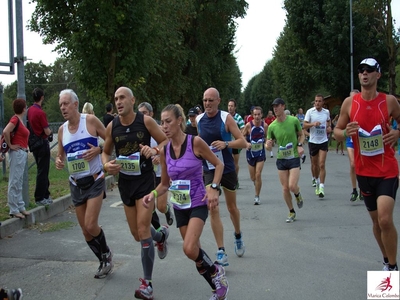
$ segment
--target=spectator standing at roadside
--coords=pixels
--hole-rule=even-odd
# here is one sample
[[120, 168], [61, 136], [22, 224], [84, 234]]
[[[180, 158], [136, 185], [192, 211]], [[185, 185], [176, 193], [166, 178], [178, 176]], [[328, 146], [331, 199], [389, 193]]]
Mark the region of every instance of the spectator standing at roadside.
[[67, 89], [60, 92], [59, 99], [59, 105], [66, 122], [58, 128], [58, 151], [55, 163], [58, 170], [62, 170], [65, 166], [66, 161], [69, 173], [69, 184], [72, 201], [74, 205], [77, 218], [86, 242], [89, 247], [99, 260], [100, 264], [94, 276], [99, 279], [105, 277], [112, 272], [113, 266], [112, 257], [112, 253], [107, 244], [105, 235], [102, 228], [98, 225], [98, 220], [102, 204], [106, 189], [104, 174], [102, 168], [100, 156], [102, 149], [98, 144], [98, 137], [105, 138], [105, 128], [99, 119], [93, 115], [79, 113], [79, 100], [76, 94], [73, 90]]
[[[3, 132], [5, 140], [9, 147], [9, 168], [8, 191], [8, 204], [10, 209], [9, 216], [23, 219], [30, 214], [25, 210], [25, 204], [22, 193], [22, 184], [25, 165], [27, 160], [29, 131], [23, 124], [23, 119], [26, 112], [26, 101], [23, 99], [15, 99], [13, 102], [13, 109], [15, 114], [4, 129]], [[13, 136], [10, 134], [14, 133]]]
[[50, 147], [49, 142], [52, 142], [53, 138], [53, 134], [49, 126], [46, 114], [43, 110], [42, 107], [44, 99], [44, 94], [43, 90], [39, 88], [35, 88], [33, 91], [34, 104], [28, 109], [27, 116], [27, 122], [29, 122], [28, 129], [31, 129], [29, 140], [29, 148], [34, 157], [37, 167], [36, 185], [34, 194], [36, 205], [47, 205], [53, 202], [50, 196], [49, 186], [50, 186], [49, 178], [50, 158]]
[[399, 170], [394, 148], [400, 135], [400, 131], [390, 127], [390, 116], [400, 123], [400, 106], [396, 98], [392, 95], [388, 95], [377, 91], [377, 84], [382, 75], [379, 63], [373, 58], [366, 58], [358, 65], [358, 75], [361, 87], [361, 92], [345, 99], [342, 105], [339, 119], [334, 132], [336, 140], [344, 140], [348, 135], [352, 137], [354, 148], [355, 169], [359, 185], [364, 196], [364, 202], [371, 218], [373, 226], [373, 233], [382, 254], [385, 271], [398, 271], [397, 260], [398, 235], [393, 219], [393, 214], [397, 190], [399, 183]]
[[105, 127], [114, 119], [113, 111], [113, 107], [112, 103], [108, 103], [106, 106], [106, 113], [103, 117], [103, 123]]

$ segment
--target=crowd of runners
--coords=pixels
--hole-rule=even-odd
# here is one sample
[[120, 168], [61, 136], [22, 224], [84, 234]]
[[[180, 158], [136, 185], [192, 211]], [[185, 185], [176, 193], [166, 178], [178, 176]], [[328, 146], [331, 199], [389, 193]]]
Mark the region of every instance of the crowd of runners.
[[[100, 262], [94, 278], [104, 278], [113, 271], [113, 254], [98, 221], [102, 200], [105, 196], [104, 174], [119, 175], [118, 185], [129, 229], [135, 240], [140, 243], [143, 277], [134, 293], [137, 299], [153, 299], [152, 275], [156, 248], [159, 259], [166, 259], [168, 252], [169, 225], [176, 223], [183, 240], [183, 252], [193, 263], [199, 273], [211, 287], [211, 300], [227, 299], [229, 288], [225, 267], [229, 266], [227, 251], [224, 241], [224, 229], [219, 211], [219, 199], [222, 190], [232, 223], [234, 251], [238, 257], [243, 257], [246, 249], [241, 223], [240, 210], [237, 205], [236, 192], [240, 185], [238, 180], [240, 152], [245, 150], [249, 175], [254, 184], [254, 205], [262, 205], [267, 196], [261, 195], [263, 166], [268, 156], [276, 161], [277, 175], [282, 187], [282, 197], [288, 209], [286, 223], [293, 223], [296, 219], [293, 197], [299, 210], [307, 203], [300, 192], [299, 181], [301, 166], [309, 155], [312, 176], [310, 186], [319, 198], [325, 198], [326, 170], [325, 165], [331, 135], [338, 142], [345, 142], [349, 159], [350, 201], [363, 200], [372, 220], [374, 236], [382, 253], [385, 270], [397, 270], [397, 232], [393, 222], [393, 211], [399, 179], [398, 165], [394, 148], [400, 134], [398, 129], [390, 127], [390, 117], [400, 122], [400, 105], [395, 97], [377, 92], [377, 82], [382, 74], [376, 59], [368, 58], [361, 62], [358, 68], [361, 91], [354, 90], [344, 101], [334, 127], [329, 110], [324, 107], [324, 95], [316, 94], [313, 106], [304, 113], [302, 107], [292, 116], [287, 109], [285, 100], [279, 97], [272, 101], [265, 117], [262, 106], [252, 106], [250, 115], [243, 118], [236, 112], [237, 102], [233, 99], [229, 100], [226, 112], [220, 107], [221, 99], [217, 88], [208, 88], [203, 95], [203, 105], [192, 108], [185, 114], [179, 104], [171, 104], [162, 109], [160, 125], [153, 118], [153, 109], [150, 103], [140, 103], [136, 113], [134, 107], [136, 99], [128, 87], [120, 87], [115, 94], [115, 104], [118, 114], [106, 127], [94, 116], [78, 113], [79, 99], [72, 90], [61, 91], [59, 100], [60, 108], [66, 121], [60, 128], [58, 134], [59, 147], [56, 162], [57, 170], [67, 166], [70, 172], [70, 187], [78, 218], [85, 240]], [[213, 260], [201, 247], [200, 238], [209, 214], [216, 245], [216, 256]], [[167, 225], [163, 225], [155, 212], [156, 208], [165, 215]], [[104, 145], [98, 145], [98, 137], [104, 138]], [[308, 153], [302, 148], [308, 140]]]

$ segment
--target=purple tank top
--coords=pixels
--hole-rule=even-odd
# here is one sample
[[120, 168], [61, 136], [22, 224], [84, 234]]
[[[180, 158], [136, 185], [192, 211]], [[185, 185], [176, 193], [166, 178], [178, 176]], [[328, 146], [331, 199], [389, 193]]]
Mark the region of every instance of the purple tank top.
[[[192, 135], [187, 135], [186, 140], [182, 147], [186, 144], [186, 149], [182, 156], [175, 159], [171, 158], [170, 152], [171, 150], [171, 142], [168, 143], [166, 147], [166, 158], [167, 172], [171, 180], [190, 180], [190, 188], [191, 208], [200, 206], [207, 205], [207, 201], [202, 201], [206, 193], [203, 178], [202, 159], [197, 158], [193, 151], [192, 139]], [[179, 209], [179, 208], [174, 205], [174, 209]]]

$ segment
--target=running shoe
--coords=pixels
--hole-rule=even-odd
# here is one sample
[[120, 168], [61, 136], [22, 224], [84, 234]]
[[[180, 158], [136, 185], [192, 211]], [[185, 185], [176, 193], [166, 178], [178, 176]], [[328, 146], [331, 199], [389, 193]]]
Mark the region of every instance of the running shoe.
[[216, 290], [212, 290], [212, 295], [210, 299], [208, 300], [219, 300], [219, 298], [215, 291]]
[[394, 268], [390, 268], [389, 266], [388, 270], [391, 271], [398, 271], [397, 263]]
[[358, 199], [358, 195], [357, 191], [353, 191], [351, 194], [351, 196], [350, 201], [353, 202], [357, 200]]
[[324, 187], [319, 187], [319, 195], [318, 193], [319, 197], [319, 198], [323, 198], [325, 194], [324, 193]]
[[160, 259], [164, 259], [167, 256], [168, 252], [168, 245], [167, 241], [169, 234], [169, 230], [167, 226], [163, 225], [161, 229], [160, 230], [164, 235], [164, 241], [162, 242], [156, 242], [157, 252], [158, 252], [158, 256]]
[[166, 219], [167, 223], [169, 226], [173, 225], [173, 216], [170, 205], [168, 203], [167, 205], [167, 212], [165, 214]]
[[225, 275], [225, 271], [223, 267], [219, 265], [215, 265], [216, 269], [216, 273], [212, 275], [211, 276], [212, 281], [215, 286], [215, 289], [214, 294], [218, 297], [217, 299], [221, 300], [226, 298], [229, 288], [228, 280], [227, 279]]
[[23, 296], [21, 288], [17, 288], [19, 289], [11, 289], [7, 291], [7, 296], [8, 298], [6, 299], [13, 300], [18, 300], [22, 299], [22, 295]]
[[145, 280], [146, 279], [139, 278], [139, 280], [141, 283], [139, 289], [135, 290], [135, 298], [137, 299], [152, 300], [153, 298], [153, 288], [150, 286], [149, 281]]
[[360, 201], [364, 201], [364, 197], [360, 189], [359, 195], [359, 199]]
[[255, 196], [254, 201], [254, 205], [259, 205], [260, 203], [259, 197], [257, 196]]
[[235, 236], [235, 232], [234, 234], [235, 239], [234, 243], [235, 247], [235, 252], [238, 257], [242, 257], [244, 255], [245, 251], [245, 246], [243, 241], [242, 240], [242, 232], [241, 234], [241, 238], [237, 239]]
[[111, 250], [109, 250], [109, 252], [105, 254], [102, 254], [102, 260], [100, 263], [100, 265], [96, 273], [95, 274], [94, 278], [99, 279], [105, 278], [108, 275], [112, 273], [113, 267], [113, 263], [112, 258], [113, 256]]
[[216, 254], [216, 259], [215, 263], [222, 266], [229, 266], [228, 257], [225, 251], [221, 250], [218, 250]]
[[295, 196], [297, 204], [297, 205], [299, 209], [303, 207], [303, 199], [300, 192], [299, 193], [297, 197]]
[[286, 218], [286, 223], [290, 223], [294, 222], [296, 217], [296, 213], [294, 212], [292, 212], [294, 213], [290, 212], [287, 219]]
[[389, 271], [389, 263], [383, 263], [384, 267], [383, 267], [382, 271]]
[[319, 195], [319, 191], [320, 191], [319, 185], [316, 185], [315, 194], [318, 195]]
[[312, 187], [316, 187], [317, 186], [316, 181], [315, 179], [312, 179]]

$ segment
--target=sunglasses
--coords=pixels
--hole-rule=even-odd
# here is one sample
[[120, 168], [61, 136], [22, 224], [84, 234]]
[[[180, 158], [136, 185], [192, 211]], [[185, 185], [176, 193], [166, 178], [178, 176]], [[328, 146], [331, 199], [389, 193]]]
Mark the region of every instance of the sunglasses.
[[365, 70], [367, 73], [371, 73], [376, 71], [377, 70], [376, 67], [367, 66], [363, 66], [358, 68], [358, 73], [364, 73]]

